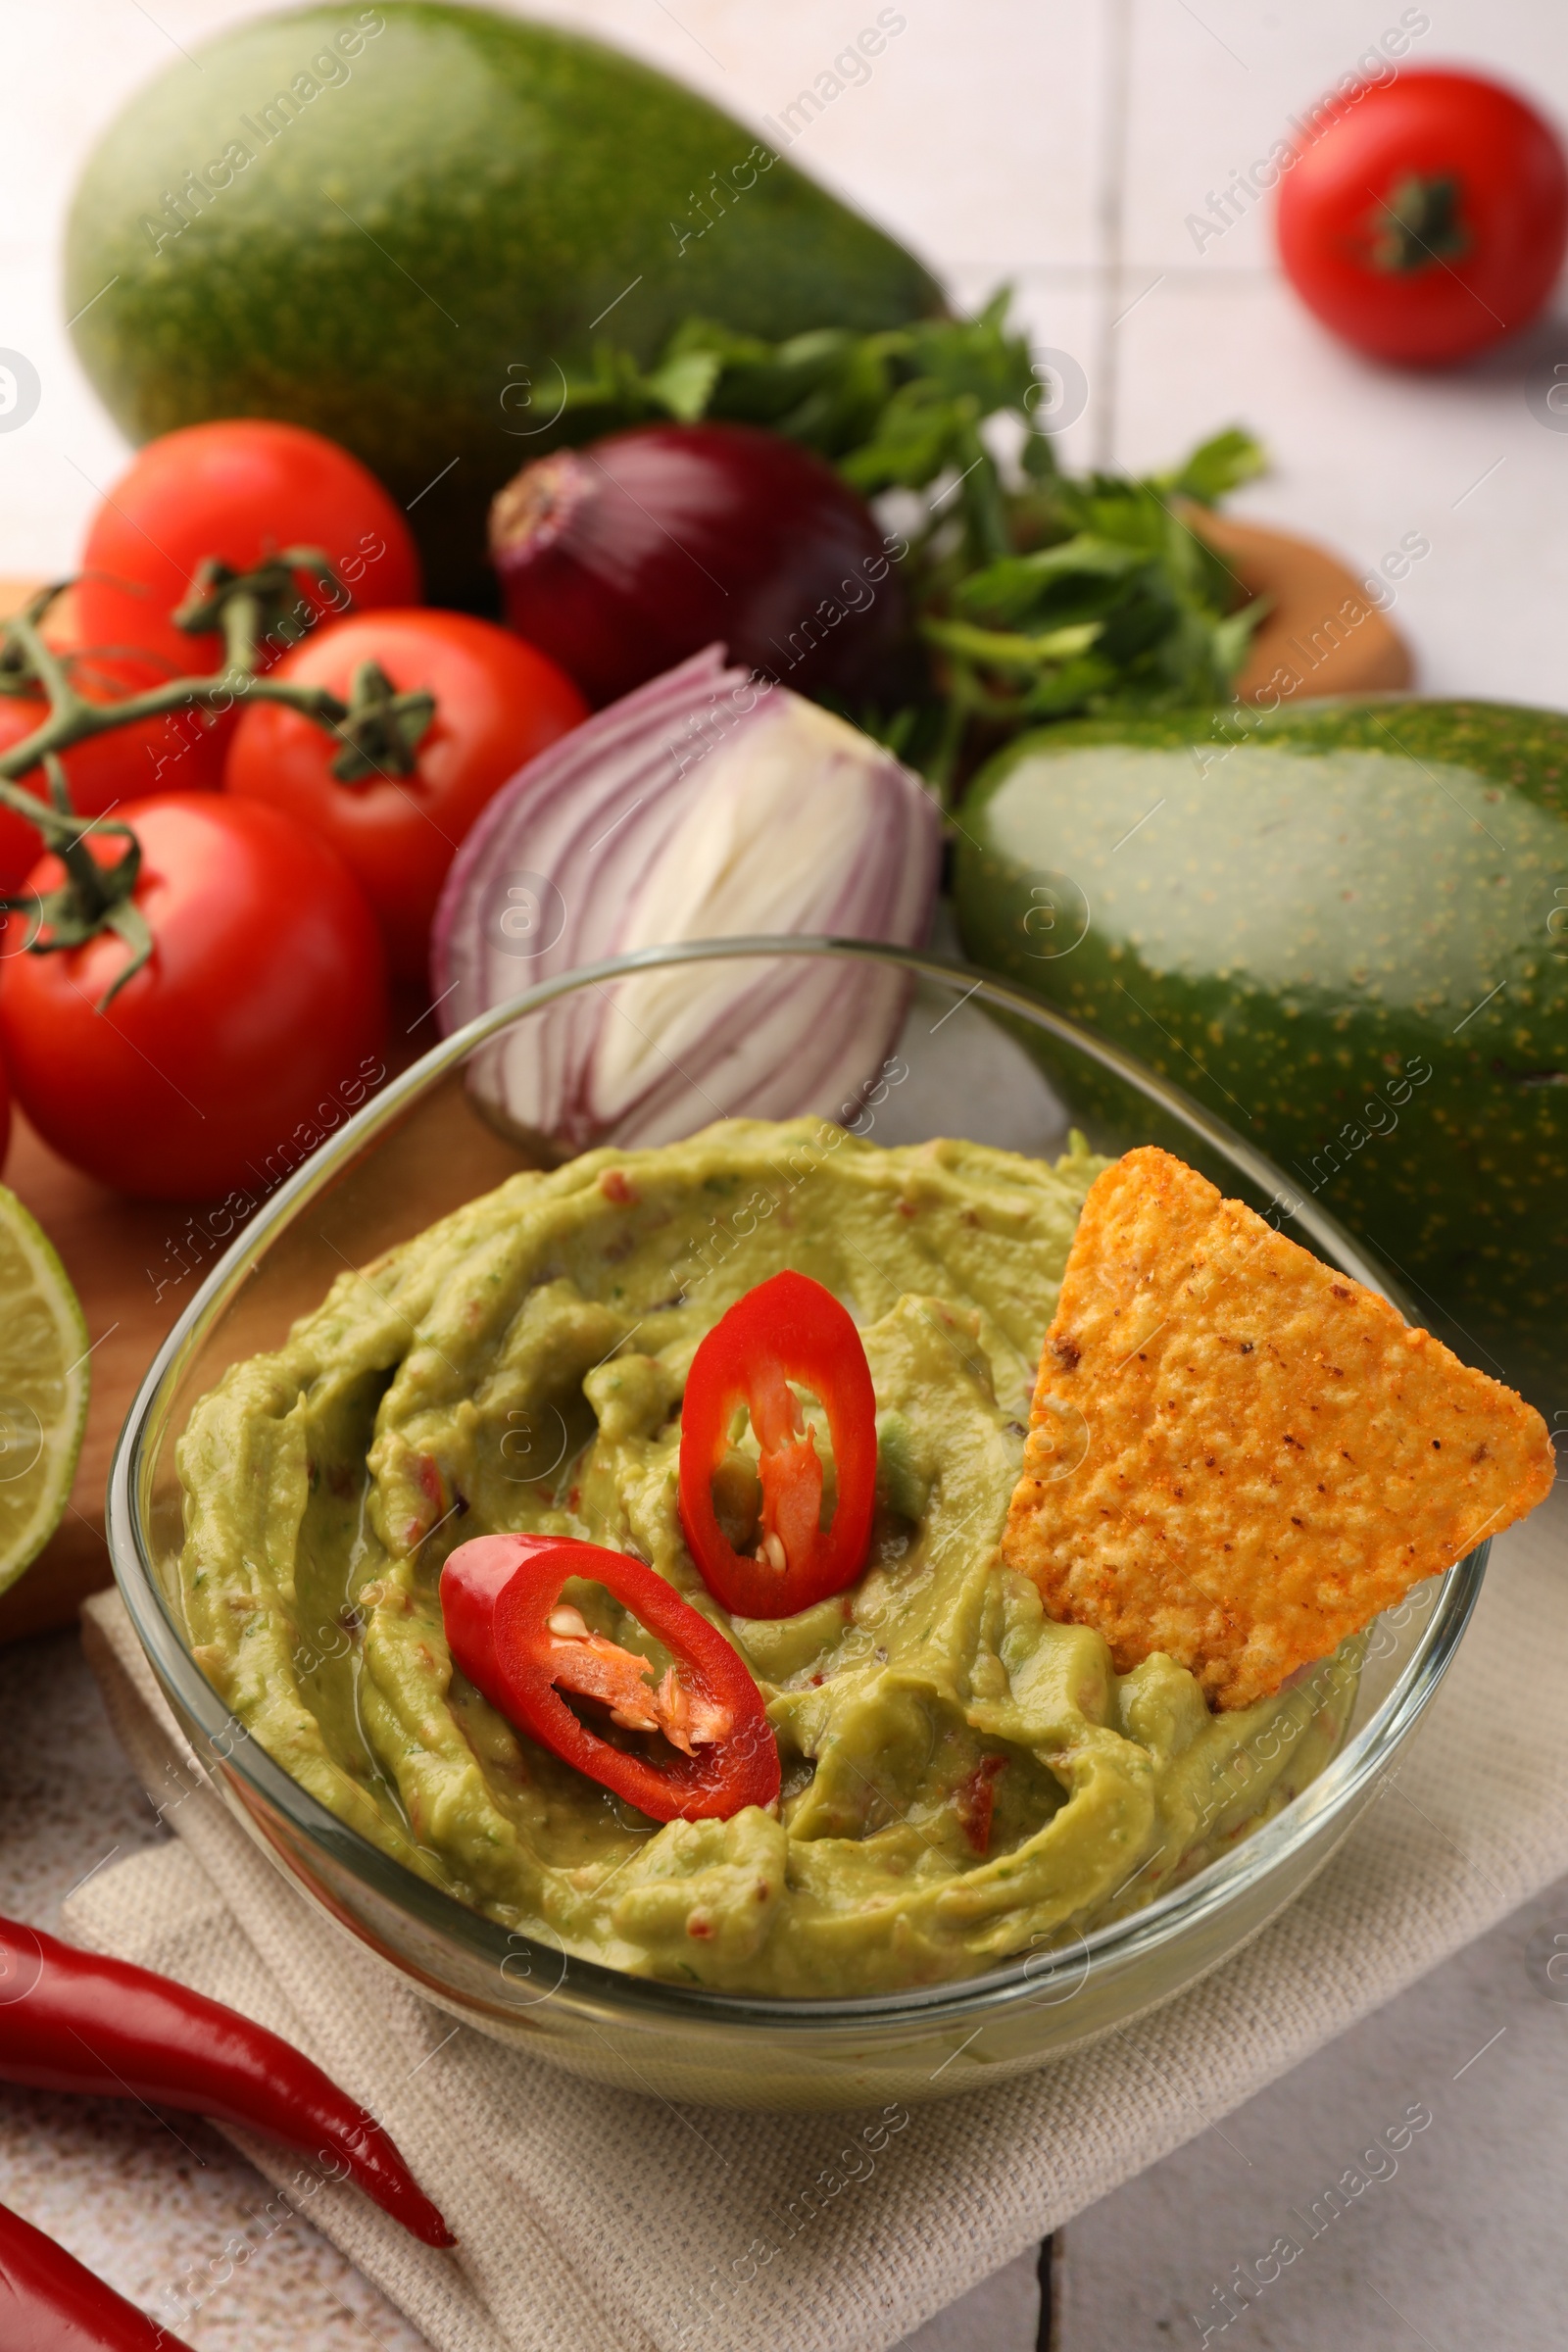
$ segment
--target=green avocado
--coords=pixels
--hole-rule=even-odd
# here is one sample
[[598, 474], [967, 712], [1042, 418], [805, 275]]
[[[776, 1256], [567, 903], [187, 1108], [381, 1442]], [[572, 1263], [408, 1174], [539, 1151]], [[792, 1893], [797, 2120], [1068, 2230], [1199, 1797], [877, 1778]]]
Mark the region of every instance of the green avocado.
[[369, 10], [313, 7], [237, 25], [139, 92], [98, 144], [75, 195], [67, 237], [65, 302], [84, 368], [117, 420], [135, 441], [213, 416], [266, 414], [310, 425], [350, 446], [411, 509], [435, 594], [464, 595], [483, 581], [484, 514], [493, 491], [549, 443], [565, 368], [587, 359], [597, 326], [648, 363], [680, 318], [699, 313], [770, 340], [823, 325], [872, 331], [940, 308], [939, 289], [915, 259], [719, 110], [651, 68], [575, 32], [438, 0], [387, 0]]
[[[1269, 1153], [1295, 1185], [1366, 1240], [1405, 1286], [1417, 1312], [1472, 1362], [1520, 1386], [1550, 1414], [1568, 1401], [1568, 717], [1487, 703], [1374, 701], [1066, 724], [1020, 739], [981, 773], [960, 811], [956, 889], [967, 953], [1135, 1053]], [[1074, 1102], [1136, 1138], [1107, 1080], [1101, 1101]]]

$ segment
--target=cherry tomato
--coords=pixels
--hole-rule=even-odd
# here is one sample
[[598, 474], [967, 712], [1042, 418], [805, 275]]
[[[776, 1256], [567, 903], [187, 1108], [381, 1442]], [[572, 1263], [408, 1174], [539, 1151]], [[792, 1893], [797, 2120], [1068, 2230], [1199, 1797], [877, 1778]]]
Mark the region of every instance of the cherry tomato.
[[[223, 641], [218, 632], [195, 635], [174, 628], [170, 614], [184, 599], [201, 560], [212, 555], [245, 570], [288, 546], [310, 546], [323, 552], [359, 608], [416, 604], [420, 592], [418, 562], [404, 514], [378, 481], [349, 453], [318, 434], [288, 423], [243, 417], [183, 427], [146, 445], [100, 507], [87, 533], [77, 597], [83, 640], [100, 646], [148, 650], [183, 673], [219, 668]], [[332, 607], [302, 574], [297, 618], [307, 624]]]
[[1364, 90], [1298, 152], [1280, 183], [1277, 228], [1283, 266], [1302, 300], [1333, 331], [1367, 354], [1390, 361], [1428, 366], [1457, 360], [1519, 330], [1540, 311], [1557, 278], [1568, 242], [1568, 170], [1558, 136], [1534, 109], [1495, 82], [1454, 71], [1406, 72], [1385, 85]]
[[[135, 723], [80, 742], [61, 758], [73, 805], [79, 815], [93, 816], [157, 790], [216, 791], [221, 783], [224, 739], [211, 716], [187, 710]], [[83, 651], [74, 628], [45, 630], [50, 644], [65, 657], [73, 682], [91, 701], [108, 703], [150, 690], [176, 672], [151, 656]], [[43, 851], [42, 836], [19, 812], [0, 807], [0, 893], [18, 890]], [[48, 703], [32, 696], [0, 696], [0, 756], [29, 735], [48, 715]], [[24, 789], [45, 797], [48, 784], [40, 765], [18, 779]]]
[[258, 703], [244, 711], [228, 754], [225, 780], [229, 792], [279, 807], [331, 841], [356, 873], [382, 926], [394, 971], [402, 979], [425, 977], [429, 926], [453, 854], [485, 804], [525, 763], [589, 714], [580, 691], [553, 662], [511, 633], [480, 619], [446, 611], [415, 610], [353, 615], [322, 627], [278, 664], [278, 678], [326, 687], [347, 700], [356, 670], [365, 662], [376, 662], [400, 691], [426, 688], [436, 697], [436, 714], [419, 745], [415, 772], [344, 785], [330, 773], [337, 744], [310, 720], [281, 707]]
[[[274, 810], [214, 795], [163, 794], [135, 806], [134, 824], [143, 858], [134, 896], [155, 939], [152, 959], [98, 1009], [130, 954], [117, 933], [102, 933], [80, 949], [38, 954], [21, 946], [22, 915], [10, 918], [0, 973], [0, 1037], [17, 1101], [47, 1143], [77, 1166], [123, 1193], [174, 1200], [207, 1200], [234, 1190], [259, 1198], [354, 1110], [380, 1076], [386, 1014], [384, 963], [375, 922], [355, 880], [330, 847]], [[26, 888], [43, 894], [64, 878], [58, 858], [48, 855], [31, 870]], [[95, 857], [112, 866], [124, 848], [118, 837], [90, 836]]]

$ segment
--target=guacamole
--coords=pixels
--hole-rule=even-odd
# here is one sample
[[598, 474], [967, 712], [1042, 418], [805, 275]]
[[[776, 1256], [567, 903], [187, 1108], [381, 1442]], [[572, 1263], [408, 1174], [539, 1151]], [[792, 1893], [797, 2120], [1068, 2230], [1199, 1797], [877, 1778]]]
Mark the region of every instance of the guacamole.
[[[960, 1141], [887, 1149], [812, 1121], [727, 1121], [666, 1148], [588, 1153], [549, 1173], [521, 1173], [360, 1272], [346, 1272], [277, 1352], [237, 1363], [193, 1411], [178, 1450], [186, 1516], [179, 1584], [194, 1654], [225, 1702], [277, 1764], [373, 1843], [501, 1924], [625, 1971], [720, 1989], [801, 1997], [874, 1994], [953, 1979], [1053, 1944], [1145, 1903], [1287, 1802], [1334, 1750], [1354, 1692], [1356, 1653], [1348, 1649], [1277, 1696], [1216, 1718], [1192, 1675], [1159, 1654], [1118, 1677], [1098, 1632], [1048, 1620], [1033, 1583], [1002, 1567], [998, 1544], [1019, 1468], [1036, 1365], [1085, 1192], [1102, 1165], [1078, 1139], [1054, 1167]], [[760, 1688], [783, 1764], [781, 1802], [722, 1819], [653, 1824], [510, 1726], [452, 1665], [437, 1592], [446, 1554], [474, 1534], [521, 1530], [569, 1535], [639, 1555], [734, 1642]], [[698, 1342], [739, 1296], [790, 1265], [843, 1298], [860, 1328], [878, 1401], [878, 1501], [867, 1566], [851, 1590], [780, 1621], [731, 1619], [709, 1594], [683, 1543], [675, 1494], [683, 1383]], [[566, 1592], [592, 1628], [662, 1664], [660, 1645], [597, 1585], [577, 1581]], [[1073, 1467], [1094, 1433], [1063, 1428], [1063, 1467]]]

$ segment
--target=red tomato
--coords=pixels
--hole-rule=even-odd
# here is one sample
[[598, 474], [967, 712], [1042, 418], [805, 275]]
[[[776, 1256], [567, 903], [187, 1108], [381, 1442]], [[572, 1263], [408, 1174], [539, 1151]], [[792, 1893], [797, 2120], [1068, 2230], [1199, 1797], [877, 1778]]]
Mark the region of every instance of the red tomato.
[[0, 1169], [2, 1169], [8, 1152], [11, 1130], [11, 1110], [10, 1092], [3, 1066], [0, 1064]]
[[[289, 423], [242, 418], [187, 426], [147, 444], [100, 507], [87, 533], [77, 599], [83, 642], [150, 650], [183, 674], [220, 667], [223, 642], [217, 631], [194, 636], [174, 627], [169, 614], [183, 601], [201, 560], [213, 555], [243, 570], [289, 546], [308, 546], [322, 550], [360, 608], [416, 603], [421, 590], [417, 558], [403, 514], [378, 481], [350, 454], [324, 437]], [[332, 609], [301, 574], [298, 617], [305, 622]]]
[[1406, 72], [1388, 84], [1364, 90], [1302, 149], [1281, 180], [1277, 223], [1282, 263], [1298, 294], [1325, 324], [1358, 349], [1385, 360], [1429, 366], [1461, 358], [1522, 328], [1539, 312], [1556, 281], [1568, 242], [1568, 171], [1557, 135], [1535, 110], [1495, 82], [1453, 71]]
[[224, 781], [229, 792], [276, 806], [329, 839], [354, 870], [382, 925], [394, 972], [401, 978], [424, 979], [430, 924], [451, 858], [484, 805], [523, 764], [588, 716], [581, 692], [553, 662], [508, 631], [456, 612], [416, 610], [352, 615], [322, 628], [278, 664], [278, 678], [325, 687], [347, 700], [359, 664], [375, 661], [400, 691], [427, 688], [436, 698], [436, 714], [420, 744], [415, 773], [344, 785], [330, 773], [338, 744], [311, 721], [281, 707], [257, 703], [243, 713], [228, 756]]
[[[157, 790], [216, 790], [220, 786], [224, 744], [220, 731], [208, 715], [187, 710], [138, 722], [81, 742], [63, 755], [62, 760], [74, 808], [79, 815], [93, 816]], [[81, 651], [74, 632], [58, 634], [51, 628], [48, 641], [67, 658], [74, 684], [93, 702], [114, 702], [165, 683], [172, 672], [152, 657]], [[24, 880], [44, 848], [40, 832], [16, 811], [0, 806], [0, 892], [13, 893]], [[31, 697], [0, 696], [0, 757], [28, 735], [48, 716], [48, 703]], [[44, 798], [48, 786], [40, 766], [18, 779], [24, 788]]]
[[[218, 796], [161, 794], [138, 805], [133, 821], [144, 858], [134, 896], [154, 934], [154, 956], [100, 1011], [97, 1006], [130, 953], [118, 935], [104, 932], [80, 950], [18, 953], [13, 916], [0, 977], [0, 1039], [17, 1100], [50, 1146], [80, 1168], [122, 1192], [174, 1200], [207, 1200], [235, 1189], [258, 1198], [347, 1118], [380, 1076], [386, 1015], [384, 966], [376, 925], [355, 881], [330, 847], [272, 810]], [[43, 893], [63, 879], [52, 855], [34, 866], [27, 887]], [[92, 837], [100, 862], [113, 864], [124, 846], [116, 838]]]

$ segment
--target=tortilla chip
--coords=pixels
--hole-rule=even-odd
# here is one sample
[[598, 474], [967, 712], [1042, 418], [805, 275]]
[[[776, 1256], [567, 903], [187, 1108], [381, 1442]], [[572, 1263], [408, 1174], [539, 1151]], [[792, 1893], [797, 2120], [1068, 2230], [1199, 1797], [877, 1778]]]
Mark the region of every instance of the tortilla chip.
[[1100, 1630], [1120, 1672], [1160, 1651], [1193, 1670], [1215, 1708], [1238, 1709], [1275, 1691], [1295, 1669], [1321, 1658], [1410, 1590], [1535, 1507], [1553, 1484], [1554, 1459], [1544, 1419], [1514, 1393], [1461, 1362], [1428, 1332], [1406, 1326], [1391, 1303], [1319, 1261], [1163, 1150], [1135, 1150], [1099, 1176], [1087, 1197], [1042, 1360], [1024, 1464], [1004, 1534], [1004, 1559], [1035, 1580], [1050, 1615]]

